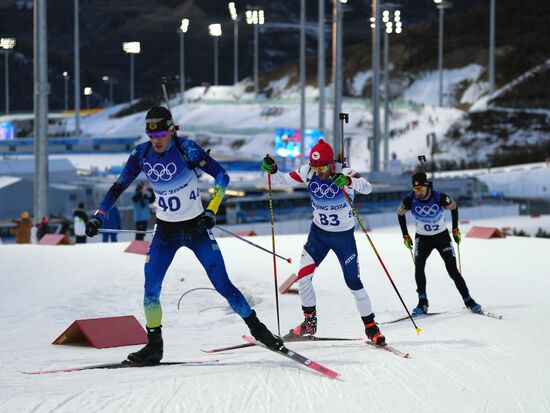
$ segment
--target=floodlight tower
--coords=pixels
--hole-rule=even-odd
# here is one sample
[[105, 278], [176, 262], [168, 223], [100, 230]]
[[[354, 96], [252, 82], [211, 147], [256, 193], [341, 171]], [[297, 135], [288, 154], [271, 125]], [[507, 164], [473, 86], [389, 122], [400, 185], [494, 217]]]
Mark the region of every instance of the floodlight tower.
[[141, 51], [140, 42], [132, 42], [123, 42], [123, 51], [130, 55], [130, 102], [134, 101], [134, 55], [139, 54]]
[[222, 36], [222, 31], [221, 24], [210, 24], [209, 27], [209, 33], [214, 39], [214, 84], [218, 86], [218, 37]]
[[0, 49], [2, 47], [5, 58], [5, 113], [9, 115], [9, 67], [8, 58], [9, 54], [15, 46], [17, 40], [13, 38], [0, 38]]
[[238, 49], [239, 25], [240, 17], [237, 12], [236, 7], [234, 2], [230, 2], [228, 5], [230, 16], [233, 22], [234, 28], [234, 37], [233, 60], [233, 78], [234, 76], [233, 82], [234, 84], [238, 83], [238, 70], [239, 72], [238, 63]]
[[185, 79], [184, 58], [184, 40], [185, 34], [188, 30], [189, 24], [189, 19], [182, 19], [179, 31], [180, 39], [180, 103], [184, 103], [185, 83]]
[[438, 65], [439, 77], [438, 100], [439, 107], [443, 106], [443, 55], [444, 33], [444, 10], [452, 7], [452, 2], [445, 0], [433, 0], [439, 10], [439, 31], [438, 54]]
[[[391, 14], [390, 10], [384, 10], [382, 14], [382, 21], [385, 25], [384, 38], [384, 103], [384, 142], [383, 161], [384, 170], [388, 170], [389, 160], [389, 114], [390, 110], [389, 105], [390, 100], [389, 81], [390, 68], [389, 57], [389, 50], [390, 34], [394, 33], [399, 35], [402, 31], [401, 12], [398, 10], [394, 10], [393, 15], [393, 21], [391, 18]], [[393, 5], [387, 4], [388, 7], [396, 7]]]
[[260, 9], [248, 9], [245, 14], [247, 24], [250, 24], [254, 26], [254, 89], [255, 99], [259, 98], [258, 97], [259, 88], [258, 49], [258, 26], [265, 24], [264, 11]]

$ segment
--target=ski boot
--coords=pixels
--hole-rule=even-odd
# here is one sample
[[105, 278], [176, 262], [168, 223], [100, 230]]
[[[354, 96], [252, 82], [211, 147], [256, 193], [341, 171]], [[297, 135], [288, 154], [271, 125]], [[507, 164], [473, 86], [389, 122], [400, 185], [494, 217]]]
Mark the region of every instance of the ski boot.
[[316, 307], [314, 306], [310, 307], [306, 307], [302, 306], [304, 316], [304, 320], [301, 324], [294, 328], [290, 330], [288, 334], [284, 338], [286, 339], [305, 336], [314, 336], [317, 330], [317, 326]]
[[464, 300], [464, 302], [467, 308], [474, 313], [482, 313], [482, 307], [478, 304], [476, 303], [474, 299], [473, 299], [469, 296], [463, 298]]
[[362, 317], [363, 322], [365, 326], [365, 331], [368, 338], [376, 345], [381, 346], [385, 346], [385, 336], [381, 334], [380, 330], [378, 326], [374, 320], [374, 312], [368, 316]]
[[146, 327], [148, 335], [148, 343], [145, 347], [134, 353], [130, 353], [127, 357], [128, 360], [134, 363], [148, 365], [154, 365], [159, 364], [163, 356], [163, 342], [161, 329], [162, 325], [158, 327], [152, 328]]
[[417, 305], [412, 311], [412, 315], [414, 316], [418, 316], [427, 313], [429, 304], [427, 299], [427, 295], [424, 293], [418, 293], [419, 301]]
[[284, 350], [284, 344], [281, 338], [271, 333], [269, 329], [258, 319], [255, 311], [253, 310], [251, 315], [243, 319], [250, 330], [251, 335], [257, 340], [263, 344], [270, 349], [277, 351]]

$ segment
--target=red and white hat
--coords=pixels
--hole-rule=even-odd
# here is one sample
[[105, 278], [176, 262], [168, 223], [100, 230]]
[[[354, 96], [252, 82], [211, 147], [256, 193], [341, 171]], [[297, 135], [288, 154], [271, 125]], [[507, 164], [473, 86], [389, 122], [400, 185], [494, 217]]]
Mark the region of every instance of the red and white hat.
[[334, 166], [334, 154], [333, 150], [329, 144], [322, 139], [320, 139], [318, 143], [311, 148], [310, 157], [310, 166], [321, 166], [330, 165]]

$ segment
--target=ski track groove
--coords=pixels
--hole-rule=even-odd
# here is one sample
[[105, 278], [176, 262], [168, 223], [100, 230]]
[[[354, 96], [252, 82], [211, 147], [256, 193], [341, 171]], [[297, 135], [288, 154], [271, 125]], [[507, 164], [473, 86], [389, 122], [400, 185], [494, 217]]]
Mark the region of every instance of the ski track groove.
[[545, 406], [547, 411], [550, 411], [550, 403], [542, 386], [541, 385], [541, 370], [542, 369], [538, 368], [536, 369], [537, 373], [537, 388], [538, 388]]
[[[395, 363], [399, 366], [398, 368], [399, 372], [392, 372], [392, 369], [385, 369], [393, 379], [392, 382], [397, 383], [407, 392], [415, 398], [422, 406], [427, 407], [425, 399], [421, 396], [411, 386], [407, 384], [408, 379], [409, 380], [408, 376], [414, 376], [416, 380], [415, 382], [418, 383], [419, 375], [414, 374], [412, 370], [405, 365], [401, 363]], [[420, 380], [422, 383], [425, 390], [426, 384], [424, 380]]]
[[[121, 411], [121, 409], [117, 407], [117, 404], [124, 405], [124, 404], [128, 398], [128, 395], [124, 393], [119, 394], [118, 397], [114, 393], [110, 393], [109, 396], [111, 398], [105, 398], [105, 400], [100, 403], [96, 411], [103, 412], [110, 408], [115, 407], [117, 411]], [[91, 407], [90, 409], [82, 409], [85, 411], [92, 411]], [[89, 406], [92, 407], [94, 406]]]
[[[295, 390], [296, 399], [300, 400], [300, 395], [305, 404], [307, 407], [307, 411], [311, 412], [315, 411], [315, 406], [312, 402], [312, 392], [319, 387], [313, 385], [309, 386], [306, 383], [307, 379], [305, 377], [304, 373], [309, 373], [307, 372], [300, 371], [297, 376], [292, 378], [293, 386], [292, 386]], [[302, 392], [298, 392], [298, 387], [302, 388]], [[286, 372], [286, 376], [290, 376], [290, 372]], [[314, 383], [312, 381], [310, 384]], [[307, 367], [304, 368], [307, 369]]]
[[[425, 357], [424, 362], [428, 363], [446, 376], [458, 385], [474, 393], [480, 394], [483, 393], [479, 391], [476, 387], [471, 386], [468, 381], [463, 379], [457, 374], [451, 372], [440, 363], [433, 360], [433, 358]], [[464, 361], [461, 358], [462, 364]], [[444, 363], [449, 364], [447, 361]]]
[[77, 398], [81, 395], [86, 392], [86, 388], [82, 390], [77, 392], [77, 393], [67, 397], [62, 401], [52, 408], [52, 411], [55, 411], [60, 409], [64, 406], [65, 406], [72, 401]]
[[506, 377], [506, 383], [514, 390], [508, 393], [513, 396], [512, 397], [518, 408], [517, 412], [518, 411], [524, 412], [526, 411], [519, 397], [518, 396], [518, 388], [512, 380], [508, 377]]
[[283, 370], [283, 367], [277, 365], [274, 370], [273, 368], [268, 369], [265, 375], [261, 374], [258, 376], [261, 380], [263, 389], [262, 394], [266, 394], [266, 398], [260, 398], [264, 401], [265, 405], [261, 405], [262, 411], [269, 412], [269, 408], [271, 400], [278, 398], [277, 394], [274, 390], [273, 386], [270, 385], [270, 380], [271, 382], [273, 376], [279, 374], [279, 372]]
[[[257, 388], [258, 387], [254, 385], [255, 381], [254, 379], [255, 379], [259, 373], [256, 370], [248, 381], [248, 383], [246, 387], [244, 396], [242, 399], [241, 404], [241, 408], [237, 410], [242, 412], [247, 411], [247, 406], [251, 404], [252, 395], [254, 394]], [[249, 372], [250, 370], [250, 363], [246, 363], [247, 369]], [[227, 408], [227, 401], [225, 405]]]
[[[161, 410], [163, 411], [167, 411], [167, 410], [170, 406], [170, 405], [176, 398], [182, 390], [185, 384], [183, 379], [179, 378], [177, 378], [173, 384], [172, 382], [172, 387], [174, 387], [171, 392], [168, 392], [168, 397], [165, 403], [163, 398], [163, 406]], [[196, 393], [194, 393], [200, 395], [200, 392]]]
[[488, 390], [484, 405], [483, 412], [484, 413], [488, 412], [489, 407], [491, 400], [491, 398], [495, 388], [496, 387], [494, 378], [492, 378], [491, 383], [489, 387], [489, 392]]

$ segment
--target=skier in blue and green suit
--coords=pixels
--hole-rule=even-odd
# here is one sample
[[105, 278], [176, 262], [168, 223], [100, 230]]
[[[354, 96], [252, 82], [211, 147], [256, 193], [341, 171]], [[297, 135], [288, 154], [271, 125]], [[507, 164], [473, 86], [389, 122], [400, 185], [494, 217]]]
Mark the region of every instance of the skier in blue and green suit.
[[[161, 328], [162, 314], [160, 295], [163, 279], [178, 249], [183, 246], [191, 249], [199, 260], [216, 290], [227, 300], [234, 311], [242, 317], [256, 339], [275, 350], [283, 346], [282, 340], [270, 332], [258, 318], [242, 294], [230, 281], [220, 249], [211, 231], [216, 222], [216, 214], [228, 185], [229, 178], [224, 168], [192, 140], [177, 137], [176, 128], [170, 110], [156, 105], [146, 115], [146, 132], [150, 140], [137, 146], [131, 154], [121, 175], [106, 194], [94, 216], [87, 222], [86, 233], [91, 237], [97, 234], [108, 212], [118, 198], [143, 171], [156, 195], [157, 208], [154, 235], [146, 257], [145, 268], [144, 307], [149, 343], [139, 351], [129, 354], [128, 358], [131, 362], [147, 364], [158, 364], [163, 357], [163, 344]], [[215, 179], [213, 195], [206, 209], [202, 205], [198, 184], [197, 167]]]

